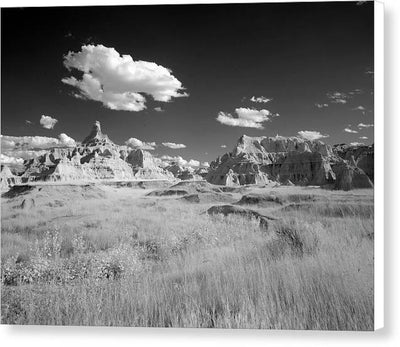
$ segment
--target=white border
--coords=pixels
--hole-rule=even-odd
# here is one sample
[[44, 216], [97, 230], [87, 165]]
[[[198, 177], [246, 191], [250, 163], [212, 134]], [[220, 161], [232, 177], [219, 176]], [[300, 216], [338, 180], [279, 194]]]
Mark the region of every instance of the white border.
[[374, 324], [375, 330], [380, 329], [384, 327], [384, 4], [375, 0], [374, 7], [374, 23], [375, 27], [374, 38], [374, 100], [374, 147], [375, 152], [374, 161], [374, 253]]
[[[379, 329], [384, 325], [383, 298], [383, 249], [384, 243], [383, 234], [385, 224], [391, 233], [385, 236], [390, 243], [386, 245], [386, 269], [391, 274], [385, 278], [399, 290], [386, 287], [384, 292], [391, 296], [386, 298], [386, 317], [390, 317], [384, 329], [375, 334], [346, 332], [341, 333], [331, 332], [284, 331], [226, 330], [179, 329], [101, 328], [69, 327], [18, 327], [0, 326], [1, 342], [6, 345], [19, 346], [58, 346], [86, 345], [94, 342], [99, 347], [115, 344], [119, 345], [136, 343], [151, 346], [179, 346], [226, 345], [231, 347], [246, 344], [265, 346], [265, 344], [285, 346], [292, 345], [297, 347], [314, 345], [335, 346], [359, 346], [394, 345], [394, 339], [400, 344], [399, 305], [400, 287], [398, 279], [398, 264], [392, 264], [395, 259], [399, 260], [398, 230], [394, 227], [398, 222], [394, 205], [400, 195], [398, 180], [400, 169], [398, 162], [398, 132], [400, 128], [397, 118], [400, 113], [395, 114], [395, 102], [400, 86], [396, 79], [400, 79], [397, 66], [400, 56], [398, 47], [400, 26], [396, 23], [400, 22], [399, 0], [383, 0], [389, 13], [385, 26], [390, 35], [385, 35], [389, 45], [385, 46], [389, 53], [386, 58], [390, 72], [386, 81], [389, 88], [386, 96], [389, 116], [386, 120], [387, 129], [384, 137], [383, 104], [384, 71], [383, 36], [383, 21], [384, 11], [383, 4], [376, 1], [375, 8], [375, 162], [375, 311], [375, 328]], [[0, 7], [33, 6], [68, 6], [134, 4], [203, 3], [212, 3], [217, 1], [197, 0], [176, 1], [112, 0], [1, 0]], [[386, 150], [392, 154], [386, 162], [392, 170], [386, 168], [385, 176], [390, 182], [383, 183], [384, 174], [384, 138], [386, 143]], [[384, 201], [384, 186], [389, 187], [385, 197], [392, 203], [387, 205], [385, 216], [383, 212]], [[234, 0], [221, 0], [217, 2], [245, 2]], [[270, 0], [265, 2], [292, 2], [294, 1]], [[299, 0], [305, 2], [311, 2], [314, 0]], [[396, 63], [395, 57], [399, 58]], [[253, 2], [264, 2], [259, 0]]]

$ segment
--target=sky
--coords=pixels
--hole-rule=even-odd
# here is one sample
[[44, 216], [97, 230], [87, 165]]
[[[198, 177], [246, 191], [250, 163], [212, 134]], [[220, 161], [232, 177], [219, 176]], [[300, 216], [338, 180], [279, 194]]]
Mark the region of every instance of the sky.
[[374, 51], [373, 1], [359, 2], [345, 2], [196, 5], [170, 5], [50, 8], [10, 8], [1, 10], [1, 120], [2, 150], [13, 148], [17, 142], [29, 143], [33, 147], [45, 148], [48, 144], [68, 145], [86, 138], [95, 120], [101, 121], [102, 129], [117, 144], [148, 149], [156, 156], [180, 157], [209, 163], [219, 155], [231, 150], [241, 135], [256, 136], [298, 136], [310, 139], [319, 139], [327, 143], [373, 143], [373, 81]]

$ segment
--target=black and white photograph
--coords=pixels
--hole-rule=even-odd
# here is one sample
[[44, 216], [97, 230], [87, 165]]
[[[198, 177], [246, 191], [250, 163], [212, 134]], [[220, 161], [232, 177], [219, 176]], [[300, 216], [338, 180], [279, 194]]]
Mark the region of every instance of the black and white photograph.
[[375, 271], [374, 143], [375, 118], [374, 1], [260, 3], [181, 4], [8, 7], [1, 10], [1, 324], [14, 325], [303, 330], [374, 331]]

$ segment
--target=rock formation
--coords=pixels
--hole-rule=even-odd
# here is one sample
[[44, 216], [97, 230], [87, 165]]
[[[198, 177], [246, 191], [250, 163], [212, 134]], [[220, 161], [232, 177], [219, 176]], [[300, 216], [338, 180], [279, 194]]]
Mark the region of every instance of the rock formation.
[[21, 181], [20, 177], [17, 176], [13, 174], [8, 166], [3, 165], [1, 166], [0, 177], [0, 186], [1, 190], [4, 190], [11, 186], [13, 186], [20, 183]]
[[362, 170], [363, 170], [372, 182], [374, 181], [374, 145], [368, 146], [364, 145], [360, 145], [354, 146], [343, 144], [333, 146], [333, 152], [341, 158], [347, 161], [354, 162], [355, 165]]
[[227, 216], [232, 214], [241, 216], [249, 219], [254, 218], [258, 220], [262, 229], [268, 230], [269, 222], [271, 220], [276, 220], [276, 218], [264, 215], [261, 214], [253, 210], [230, 205], [218, 205], [210, 207], [206, 212], [210, 215], [223, 214], [221, 215]]
[[124, 180], [147, 179], [174, 179], [173, 175], [169, 172], [157, 166], [156, 161], [150, 153], [139, 149], [130, 149], [117, 145], [110, 140], [107, 135], [102, 133], [100, 122], [96, 121], [89, 135], [79, 144], [72, 148], [53, 148], [49, 150], [44, 154], [38, 157], [25, 162], [25, 168], [20, 176], [14, 176], [8, 168], [2, 169], [1, 178], [1, 182], [2, 188], [8, 187], [18, 183], [26, 183], [36, 181], [80, 181], [103, 180]]
[[284, 184], [332, 186], [338, 189], [364, 188], [373, 186], [371, 179], [363, 170], [364, 167], [373, 178], [373, 151], [348, 148], [344, 151], [338, 148], [332, 149], [332, 147], [320, 141], [312, 141], [294, 137], [250, 137], [243, 135], [239, 140], [233, 151], [225, 154], [211, 163], [206, 179], [210, 183], [230, 186], [252, 184], [268, 184], [274, 182]]

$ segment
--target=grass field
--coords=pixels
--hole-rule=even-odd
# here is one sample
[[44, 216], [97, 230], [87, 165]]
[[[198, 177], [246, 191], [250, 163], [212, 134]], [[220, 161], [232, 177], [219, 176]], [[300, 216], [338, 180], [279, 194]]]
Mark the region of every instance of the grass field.
[[[108, 186], [38, 186], [14, 197], [2, 197], [1, 261], [2, 279], [2, 324], [101, 325], [114, 326], [297, 329], [373, 330], [374, 305], [373, 288], [374, 235], [373, 220], [373, 190], [343, 192], [301, 187], [249, 188], [244, 192], [236, 191], [214, 195], [208, 192], [207, 199], [194, 204], [175, 196], [169, 197], [147, 196], [151, 189]], [[258, 220], [235, 216], [210, 216], [204, 212], [211, 206], [219, 203], [217, 199], [237, 201], [248, 192], [280, 196], [279, 201], [261, 205], [244, 206], [278, 218], [269, 224], [268, 230], [260, 228]]]

